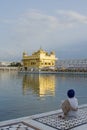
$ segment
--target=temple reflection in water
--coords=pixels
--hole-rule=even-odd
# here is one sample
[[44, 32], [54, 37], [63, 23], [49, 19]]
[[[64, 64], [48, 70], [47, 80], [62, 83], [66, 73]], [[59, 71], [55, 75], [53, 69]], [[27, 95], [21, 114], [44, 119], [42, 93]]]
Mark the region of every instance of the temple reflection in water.
[[45, 75], [41, 75], [35, 74], [37, 75], [33, 74], [29, 74], [31, 75], [24, 75], [23, 78], [23, 94], [25, 95], [30, 93], [31, 91], [34, 95], [35, 94], [41, 97], [46, 96], [54, 96], [55, 94], [55, 75], [47, 75], [43, 74]]

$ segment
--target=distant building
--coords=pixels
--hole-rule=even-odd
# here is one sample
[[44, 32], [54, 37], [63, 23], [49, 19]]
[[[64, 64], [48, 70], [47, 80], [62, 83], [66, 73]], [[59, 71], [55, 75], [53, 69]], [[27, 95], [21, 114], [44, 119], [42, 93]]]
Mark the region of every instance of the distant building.
[[52, 67], [50, 68], [55, 67], [56, 61], [57, 59], [54, 52], [50, 52], [50, 54], [47, 54], [49, 53], [43, 50], [44, 49], [39, 49], [39, 50], [35, 52], [30, 56], [26, 55], [28, 54], [26, 53], [24, 51], [22, 60], [23, 64], [24, 70], [31, 70], [36, 69], [34, 70], [39, 69], [40, 69], [48, 67]]
[[58, 60], [57, 62], [57, 66], [60, 70], [60, 68], [63, 69], [86, 69], [87, 71], [87, 59], [67, 59], [63, 60]]
[[0, 62], [0, 67], [5, 67], [9, 66], [11, 62]]

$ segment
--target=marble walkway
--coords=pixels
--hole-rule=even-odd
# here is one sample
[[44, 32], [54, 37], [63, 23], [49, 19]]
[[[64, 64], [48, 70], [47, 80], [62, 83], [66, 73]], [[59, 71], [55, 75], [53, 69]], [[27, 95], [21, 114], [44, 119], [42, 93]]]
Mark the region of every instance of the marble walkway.
[[67, 117], [66, 119], [62, 119], [58, 118], [58, 116], [61, 112], [61, 110], [57, 110], [53, 111], [40, 114], [38, 114], [26, 117], [16, 119], [5, 121], [0, 122], [0, 130], [80, 130], [84, 129], [82, 130], [87, 130], [87, 105], [82, 105], [81, 107], [80, 105], [78, 112], [78, 116], [77, 118], [71, 117]]

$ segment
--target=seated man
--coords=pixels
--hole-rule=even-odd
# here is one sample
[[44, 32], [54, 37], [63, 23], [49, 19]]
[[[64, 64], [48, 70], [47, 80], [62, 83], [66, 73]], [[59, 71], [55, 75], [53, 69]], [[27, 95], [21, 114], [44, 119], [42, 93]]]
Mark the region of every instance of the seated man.
[[61, 106], [63, 113], [63, 115], [60, 115], [58, 116], [64, 119], [66, 116], [71, 116], [76, 117], [77, 115], [78, 105], [78, 101], [76, 97], [75, 96], [75, 91], [73, 89], [69, 89], [71, 90], [68, 90], [67, 94], [68, 98], [69, 99], [67, 99], [63, 102]]

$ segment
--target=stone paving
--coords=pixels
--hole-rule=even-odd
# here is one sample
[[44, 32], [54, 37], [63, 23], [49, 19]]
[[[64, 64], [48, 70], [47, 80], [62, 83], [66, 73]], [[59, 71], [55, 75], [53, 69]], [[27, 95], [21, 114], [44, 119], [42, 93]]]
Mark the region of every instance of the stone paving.
[[11, 120], [6, 121], [2, 122], [0, 122], [0, 130], [80, 130], [84, 129], [82, 130], [87, 130], [87, 105], [84, 105], [80, 107], [78, 113], [78, 117], [76, 118], [67, 117], [66, 119], [62, 119], [58, 118], [58, 116], [61, 112], [61, 110], [58, 110], [45, 113], [34, 115], [22, 118]]
[[36, 128], [35, 127], [28, 124], [24, 122], [20, 122], [18, 123], [14, 123], [6, 125], [0, 127], [0, 130], [40, 130]]
[[60, 115], [60, 113], [58, 113], [50, 115], [37, 118], [33, 119], [36, 120], [38, 122], [42, 123], [49, 126], [54, 128], [58, 130], [68, 130], [76, 127], [84, 124], [87, 124], [87, 107], [82, 107], [84, 108], [79, 108], [78, 112], [78, 116], [76, 118], [74, 117], [68, 117], [65, 119], [58, 118], [58, 115]]

